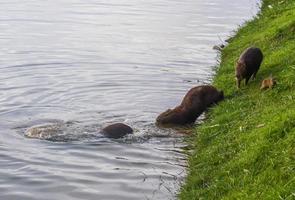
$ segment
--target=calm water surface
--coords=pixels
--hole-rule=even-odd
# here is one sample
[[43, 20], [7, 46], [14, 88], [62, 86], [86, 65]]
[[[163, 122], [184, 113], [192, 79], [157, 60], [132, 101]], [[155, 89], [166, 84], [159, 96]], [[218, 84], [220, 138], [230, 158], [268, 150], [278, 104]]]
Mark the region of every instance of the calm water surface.
[[[143, 199], [174, 199], [179, 187], [185, 176], [185, 156], [182, 149], [185, 145], [173, 130], [160, 130], [154, 126], [155, 117], [161, 112], [178, 104], [188, 89], [194, 86], [209, 82], [212, 75], [212, 68], [216, 63], [216, 53], [211, 47], [228, 37], [238, 25], [255, 14], [257, 10], [256, 0], [99, 0], [26, 0], [0, 0], [0, 178], [0, 199], [11, 200], [39, 200], [118, 199], [122, 200]], [[97, 134], [100, 128], [113, 122], [124, 122], [135, 128], [135, 136], [119, 140], [106, 139]], [[31, 139], [24, 137], [25, 131], [30, 127], [45, 124], [62, 124], [65, 128], [63, 133], [49, 140]]]

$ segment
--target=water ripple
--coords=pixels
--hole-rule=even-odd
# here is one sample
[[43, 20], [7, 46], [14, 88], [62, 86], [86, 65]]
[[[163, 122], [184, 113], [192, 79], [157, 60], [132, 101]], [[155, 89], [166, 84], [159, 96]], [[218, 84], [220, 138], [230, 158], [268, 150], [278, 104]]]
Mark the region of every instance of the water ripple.
[[[178, 0], [125, 0], [118, 2], [111, 0], [96, 1], [92, 0], [54, 0], [50, 1], [30, 0], [24, 2], [19, 0], [1, 1], [0, 14], [0, 142], [0, 199], [15, 200], [91, 199], [175, 199], [178, 190], [185, 176], [186, 160], [182, 135], [173, 130], [165, 130], [157, 128], [154, 123], [156, 116], [165, 109], [178, 105], [188, 89], [194, 86], [210, 82], [212, 78], [212, 66], [216, 65], [216, 53], [212, 48], [230, 35], [232, 30], [257, 11], [256, 0], [211, 0], [207, 1], [195, 0], [182, 1]], [[133, 126], [135, 135], [118, 140], [105, 139], [100, 133], [101, 128], [115, 122], [123, 122]], [[60, 133], [42, 140], [24, 137], [26, 130], [32, 127], [57, 123], [62, 127]]]

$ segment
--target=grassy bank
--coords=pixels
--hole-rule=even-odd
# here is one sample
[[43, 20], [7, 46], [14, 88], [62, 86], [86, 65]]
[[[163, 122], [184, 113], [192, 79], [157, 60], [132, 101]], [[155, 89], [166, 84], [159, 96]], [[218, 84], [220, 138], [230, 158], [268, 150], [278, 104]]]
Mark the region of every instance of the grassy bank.
[[[245, 24], [230, 41], [228, 46], [222, 52], [222, 60], [213, 84], [219, 89], [223, 89], [227, 98], [217, 106], [210, 110], [204, 123], [196, 128], [195, 134], [191, 138], [194, 151], [189, 159], [189, 175], [179, 197], [186, 200], [199, 199], [282, 199], [290, 200], [295, 198], [295, 0], [264, 0], [260, 14], [253, 20]], [[246, 88], [243, 84], [241, 91], [236, 89], [234, 77], [234, 65], [241, 52], [249, 46], [256, 46], [262, 49], [264, 56], [264, 60], [255, 81], [251, 81]], [[260, 91], [259, 87], [262, 80], [271, 74], [277, 79], [278, 85], [273, 90]]]

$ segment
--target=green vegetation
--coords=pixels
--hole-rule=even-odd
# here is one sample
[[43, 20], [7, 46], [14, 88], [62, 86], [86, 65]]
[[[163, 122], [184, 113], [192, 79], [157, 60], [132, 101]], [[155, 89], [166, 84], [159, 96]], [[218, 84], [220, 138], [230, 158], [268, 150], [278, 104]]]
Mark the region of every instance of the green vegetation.
[[[180, 199], [192, 200], [197, 199], [280, 199], [290, 200], [295, 198], [295, 0], [263, 0], [262, 10], [257, 17], [238, 30], [235, 36], [231, 38], [229, 44], [222, 52], [222, 61], [215, 77], [214, 84], [218, 89], [223, 89], [227, 99], [210, 110], [204, 123], [196, 128], [195, 134], [190, 139], [194, 149], [189, 158], [189, 172], [186, 182], [179, 195]], [[241, 90], [236, 89], [234, 77], [234, 66], [241, 52], [249, 46], [256, 46], [262, 49], [264, 56], [264, 60], [255, 80], [246, 87], [243, 82]], [[278, 84], [271, 90], [260, 91], [260, 82], [271, 74], [276, 78]]]

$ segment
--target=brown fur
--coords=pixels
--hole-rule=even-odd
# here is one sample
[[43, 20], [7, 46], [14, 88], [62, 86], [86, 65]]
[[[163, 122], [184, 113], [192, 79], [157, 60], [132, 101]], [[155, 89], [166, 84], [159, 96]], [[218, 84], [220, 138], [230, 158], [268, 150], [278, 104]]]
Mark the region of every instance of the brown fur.
[[262, 81], [260, 89], [262, 90], [265, 89], [273, 88], [276, 84], [276, 80], [274, 78], [270, 77], [268, 78], [267, 78]]
[[200, 116], [207, 108], [216, 103], [224, 99], [223, 91], [219, 91], [212, 86], [206, 85], [195, 87], [189, 90], [183, 99], [180, 105], [173, 109], [169, 109], [158, 116], [156, 120], [157, 124], [163, 126], [183, 125], [187, 124], [194, 123], [198, 116]]
[[102, 134], [106, 136], [107, 137], [116, 139], [121, 138], [128, 134], [132, 134], [133, 133], [133, 129], [127, 125], [126, 125], [122, 123], [114, 123], [116, 124], [112, 124], [102, 129]]
[[239, 89], [242, 80], [245, 79], [245, 84], [246, 86], [248, 82], [251, 77], [251, 75], [254, 80], [260, 67], [263, 57], [262, 51], [259, 48], [251, 47], [247, 49], [241, 54], [241, 55], [236, 65], [235, 73], [237, 86]]

